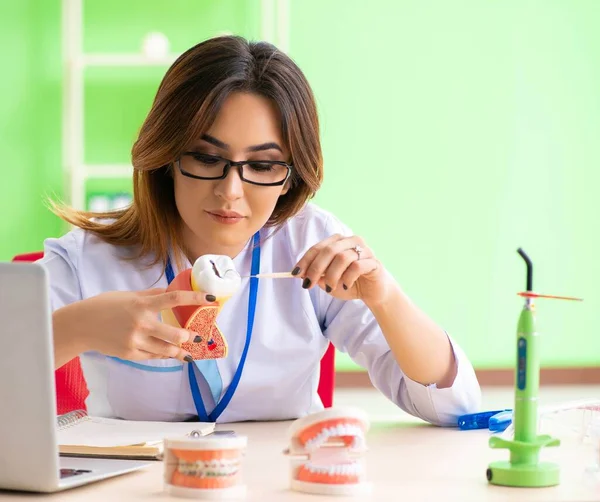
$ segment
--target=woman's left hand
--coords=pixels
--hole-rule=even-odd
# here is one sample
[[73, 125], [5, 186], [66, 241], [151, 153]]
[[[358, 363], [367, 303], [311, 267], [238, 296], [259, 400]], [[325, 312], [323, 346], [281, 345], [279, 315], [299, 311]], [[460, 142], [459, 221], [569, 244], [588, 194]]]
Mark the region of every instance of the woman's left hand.
[[334, 297], [344, 300], [359, 299], [363, 301], [370, 307], [383, 303], [387, 298], [395, 283], [393, 279], [361, 237], [357, 236], [346, 237], [336, 234], [318, 243], [309, 249], [296, 265], [292, 274], [304, 279], [302, 285], [306, 290], [317, 285]]

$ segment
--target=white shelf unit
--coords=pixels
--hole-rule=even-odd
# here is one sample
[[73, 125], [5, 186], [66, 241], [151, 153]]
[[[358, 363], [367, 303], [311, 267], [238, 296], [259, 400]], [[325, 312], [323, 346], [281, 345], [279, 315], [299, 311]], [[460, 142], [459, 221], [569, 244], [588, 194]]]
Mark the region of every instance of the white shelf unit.
[[63, 107], [63, 172], [66, 184], [65, 195], [70, 205], [77, 209], [85, 209], [86, 181], [91, 178], [121, 178], [130, 177], [132, 173], [132, 165], [107, 164], [86, 165], [84, 151], [85, 132], [84, 127], [85, 72], [88, 67], [115, 67], [170, 66], [179, 55], [175, 54], [154, 58], [139, 54], [83, 53], [83, 0], [62, 0], [63, 25], [63, 54], [64, 76]]
[[[93, 178], [102, 178], [107, 179], [132, 177], [132, 165], [108, 164], [86, 165], [84, 151], [85, 132], [84, 127], [84, 76], [86, 68], [95, 67], [121, 67], [125, 68], [155, 66], [169, 67], [180, 54], [170, 54], [159, 57], [149, 57], [141, 53], [83, 53], [83, 5], [85, 0], [62, 0], [63, 60], [64, 73], [62, 130], [63, 134], [63, 174], [65, 181], [65, 197], [70, 205], [77, 209], [86, 209], [86, 180]], [[276, 43], [283, 52], [288, 50], [289, 0], [261, 0], [261, 39]]]

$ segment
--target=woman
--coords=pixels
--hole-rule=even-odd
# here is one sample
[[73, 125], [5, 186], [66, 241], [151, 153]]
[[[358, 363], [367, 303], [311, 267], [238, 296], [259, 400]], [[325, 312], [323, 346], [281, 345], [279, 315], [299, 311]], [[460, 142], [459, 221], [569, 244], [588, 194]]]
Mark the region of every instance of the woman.
[[[330, 342], [367, 370], [373, 384], [399, 407], [436, 425], [455, 425], [457, 415], [477, 409], [481, 393], [472, 366], [460, 348], [410, 301], [367, 245], [332, 215], [308, 202], [320, 186], [323, 174], [317, 112], [311, 89], [298, 67], [286, 56], [267, 43], [250, 43], [239, 37], [220, 37], [202, 43], [185, 52], [166, 73], [132, 151], [134, 171], [134, 200], [130, 207], [113, 213], [93, 214], [56, 206], [57, 214], [79, 228], [46, 243], [43, 262], [51, 277], [55, 354], [57, 368], [79, 354], [90, 393], [87, 402], [89, 414], [139, 420], [192, 420], [196, 418], [223, 421], [291, 419], [322, 408], [317, 392], [320, 359]], [[229, 345], [229, 357], [195, 363], [180, 344], [195, 341], [197, 334], [161, 322], [159, 312], [177, 305], [210, 305], [215, 299], [210, 292], [171, 294], [164, 291], [173, 276], [192, 265], [199, 256], [208, 254], [229, 255], [242, 276], [253, 273], [291, 271], [298, 279], [261, 279], [257, 288], [244, 278], [241, 289], [224, 305], [217, 322]], [[246, 354], [242, 375], [238, 370]]]

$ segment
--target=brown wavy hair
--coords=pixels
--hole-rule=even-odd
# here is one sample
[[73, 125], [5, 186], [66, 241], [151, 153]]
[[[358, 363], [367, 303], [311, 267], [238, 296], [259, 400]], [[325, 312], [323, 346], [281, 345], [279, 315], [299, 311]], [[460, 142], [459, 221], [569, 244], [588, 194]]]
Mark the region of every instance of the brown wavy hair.
[[271, 227], [278, 226], [297, 213], [318, 190], [323, 180], [323, 164], [317, 111], [313, 93], [303, 73], [291, 59], [271, 44], [263, 42], [251, 42], [239, 36], [224, 36], [207, 40], [193, 47], [180, 56], [167, 71], [159, 87], [151, 108], [142, 126], [132, 149], [133, 179], [133, 200], [129, 208], [103, 213], [76, 210], [64, 205], [52, 204], [52, 210], [65, 221], [94, 234], [109, 243], [119, 246], [132, 246], [134, 250], [131, 259], [149, 255], [153, 258], [152, 265], [161, 262], [166, 263], [170, 246], [181, 251], [181, 220], [175, 204], [171, 167], [186, 146], [209, 129], [224, 101], [230, 93], [238, 91], [256, 93], [272, 100], [278, 107], [282, 119], [283, 137], [289, 149], [294, 167], [289, 191], [280, 197], [267, 224]]

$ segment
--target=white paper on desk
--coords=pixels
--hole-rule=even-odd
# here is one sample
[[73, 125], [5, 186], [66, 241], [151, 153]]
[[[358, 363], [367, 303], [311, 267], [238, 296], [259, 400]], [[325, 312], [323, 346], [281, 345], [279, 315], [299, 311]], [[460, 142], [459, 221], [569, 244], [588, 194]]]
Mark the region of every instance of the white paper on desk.
[[152, 443], [160, 443], [165, 437], [174, 436], [184, 436], [195, 430], [201, 431], [204, 435], [214, 431], [214, 423], [192, 422], [162, 422], [132, 421], [95, 417], [86, 417], [76, 423], [57, 432], [58, 444], [62, 446], [68, 446], [113, 447]]

